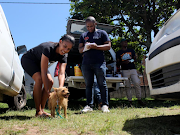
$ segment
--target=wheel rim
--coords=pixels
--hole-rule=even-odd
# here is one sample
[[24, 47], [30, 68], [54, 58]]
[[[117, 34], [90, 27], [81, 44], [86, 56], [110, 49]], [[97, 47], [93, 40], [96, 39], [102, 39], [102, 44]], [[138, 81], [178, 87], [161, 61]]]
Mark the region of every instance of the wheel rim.
[[24, 100], [24, 93], [21, 91], [18, 96], [17, 98], [19, 106], [20, 105], [21, 106], [23, 104]]
[[24, 85], [23, 85], [20, 92], [14, 99], [14, 103], [16, 107], [16, 109], [20, 109], [25, 106], [26, 102], [26, 93], [24, 87]]

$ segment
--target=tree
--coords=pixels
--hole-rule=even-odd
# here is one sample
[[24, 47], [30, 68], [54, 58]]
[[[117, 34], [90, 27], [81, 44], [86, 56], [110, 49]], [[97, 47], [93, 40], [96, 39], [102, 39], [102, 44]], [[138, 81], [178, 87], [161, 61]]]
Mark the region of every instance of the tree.
[[138, 41], [138, 44], [142, 46], [146, 46], [148, 51], [152, 41], [151, 36], [152, 38], [152, 32], [153, 32], [155, 36], [164, 23], [174, 12], [174, 11], [180, 7], [180, 2], [177, 0], [72, 0], [70, 1], [75, 3], [71, 5], [71, 18], [78, 19], [83, 19], [91, 15], [94, 16], [97, 20], [99, 22], [111, 24], [115, 24], [121, 27], [113, 33], [113, 36], [124, 37], [130, 39], [134, 42]]
[[98, 22], [110, 24], [116, 24], [120, 28], [113, 32], [111, 37], [114, 37], [111, 39], [112, 43], [112, 48], [117, 52], [120, 48], [120, 40], [123, 38], [129, 39], [129, 46], [135, 50], [138, 56], [138, 62], [136, 65], [140, 71], [142, 67], [141, 62], [144, 56], [148, 51], [150, 47], [152, 40], [151, 38], [157, 34], [159, 30], [163, 25], [165, 21], [167, 21], [176, 9], [180, 8], [180, 1], [176, 0], [70, 0], [75, 3], [71, 5], [70, 13], [72, 19], [78, 19], [82, 20], [89, 16], [94, 16]]

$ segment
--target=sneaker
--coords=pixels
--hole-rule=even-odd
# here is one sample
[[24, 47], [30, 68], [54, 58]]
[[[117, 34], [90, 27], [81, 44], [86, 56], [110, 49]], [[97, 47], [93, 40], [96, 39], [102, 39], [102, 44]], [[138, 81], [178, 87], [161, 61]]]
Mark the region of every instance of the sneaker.
[[103, 105], [101, 109], [104, 113], [109, 112], [110, 112], [107, 105]]
[[90, 112], [94, 110], [90, 107], [91, 106], [86, 105], [81, 112]]

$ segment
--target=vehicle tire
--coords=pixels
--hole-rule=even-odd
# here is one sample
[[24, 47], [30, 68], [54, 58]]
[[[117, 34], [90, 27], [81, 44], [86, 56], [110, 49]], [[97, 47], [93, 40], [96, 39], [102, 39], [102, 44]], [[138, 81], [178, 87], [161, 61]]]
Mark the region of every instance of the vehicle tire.
[[27, 103], [26, 94], [25, 86], [22, 84], [22, 87], [20, 93], [16, 96], [14, 97], [14, 101], [15, 109], [19, 110], [23, 108], [26, 104]]
[[17, 96], [11, 97], [11, 100], [10, 98], [8, 102], [9, 108], [16, 110], [19, 110], [23, 108], [26, 104], [27, 100], [26, 99], [26, 91], [24, 86], [23, 84], [20, 92]]

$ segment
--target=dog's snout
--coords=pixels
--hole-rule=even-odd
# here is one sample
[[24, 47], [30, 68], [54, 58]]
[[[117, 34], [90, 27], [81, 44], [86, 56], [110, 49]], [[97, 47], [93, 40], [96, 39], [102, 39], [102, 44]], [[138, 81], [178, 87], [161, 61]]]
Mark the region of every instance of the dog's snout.
[[70, 92], [68, 92], [67, 95], [70, 95]]

